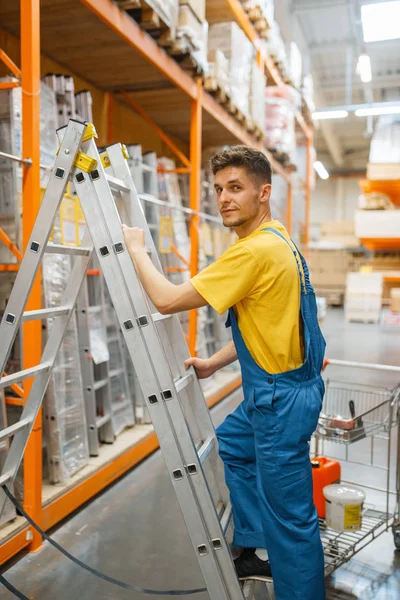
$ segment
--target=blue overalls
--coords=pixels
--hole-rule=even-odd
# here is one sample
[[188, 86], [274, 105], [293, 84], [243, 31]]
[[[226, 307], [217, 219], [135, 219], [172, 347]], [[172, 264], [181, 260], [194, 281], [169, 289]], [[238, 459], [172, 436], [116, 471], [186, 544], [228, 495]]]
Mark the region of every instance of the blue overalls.
[[262, 231], [274, 233], [285, 241], [293, 253], [297, 263], [301, 284], [301, 312], [303, 324], [305, 361], [302, 366], [289, 372], [270, 374], [257, 365], [243, 341], [233, 309], [229, 310], [227, 325], [232, 327], [232, 333], [242, 372], [244, 400], [217, 430], [221, 458], [224, 462], [226, 481], [230, 491], [235, 526], [234, 545], [238, 547], [266, 548], [268, 552], [277, 600], [325, 600], [324, 560], [317, 515], [313, 502], [311, 464], [309, 454], [309, 441], [316, 427], [324, 393], [324, 384], [320, 375], [324, 357], [325, 343], [318, 324], [316, 301], [305, 260], [277, 230], [267, 228]]

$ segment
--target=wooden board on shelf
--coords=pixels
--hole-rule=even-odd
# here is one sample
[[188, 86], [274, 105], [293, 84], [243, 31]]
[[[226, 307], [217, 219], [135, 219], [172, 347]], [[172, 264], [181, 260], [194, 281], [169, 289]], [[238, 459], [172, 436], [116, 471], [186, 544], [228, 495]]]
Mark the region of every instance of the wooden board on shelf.
[[206, 19], [210, 25], [211, 24], [235, 20], [234, 15], [229, 0], [212, 0], [211, 2], [207, 0], [206, 7]]

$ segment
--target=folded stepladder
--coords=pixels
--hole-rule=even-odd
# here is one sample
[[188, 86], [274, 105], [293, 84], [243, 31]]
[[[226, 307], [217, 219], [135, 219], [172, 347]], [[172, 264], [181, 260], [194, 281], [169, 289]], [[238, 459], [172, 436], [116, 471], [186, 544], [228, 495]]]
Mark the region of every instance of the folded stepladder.
[[[210, 597], [214, 600], [243, 600], [243, 593], [237, 578], [225, 536], [230, 517], [229, 495], [224, 480], [223, 467], [219, 457], [215, 432], [202, 391], [193, 369], [185, 372], [184, 363], [189, 354], [177, 315], [161, 315], [157, 313], [142, 289], [123, 239], [120, 218], [113, 194], [123, 200], [124, 220], [145, 230], [146, 248], [157, 268], [161, 269], [157, 253], [138, 198], [122, 146], [118, 144], [112, 146], [100, 157], [95, 142], [94, 126], [71, 119], [68, 126], [58, 131], [62, 140], [37, 219], [0, 327], [0, 365], [3, 370], [19, 326], [23, 320], [55, 318], [39, 365], [0, 379], [0, 389], [34, 376], [33, 385], [19, 422], [1, 431], [0, 440], [13, 437], [10, 449], [0, 476], [0, 484], [11, 487], [47, 386], [55, 359], [77, 299], [94, 248], [96, 253], [155, 429], [166, 464]], [[24, 312], [29, 293], [45, 252], [69, 252], [77, 255], [60, 307]], [[52, 225], [67, 184], [70, 179], [80, 200], [87, 224], [87, 230], [82, 246], [77, 249], [48, 243]], [[110, 165], [114, 175], [108, 174], [103, 165]], [[3, 507], [5, 494], [1, 491], [0, 503]]]

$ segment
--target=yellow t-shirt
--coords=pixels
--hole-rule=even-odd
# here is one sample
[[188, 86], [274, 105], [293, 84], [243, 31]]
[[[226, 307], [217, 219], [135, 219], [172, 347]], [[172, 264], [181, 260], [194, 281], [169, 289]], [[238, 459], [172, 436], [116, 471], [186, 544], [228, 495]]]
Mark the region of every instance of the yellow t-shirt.
[[274, 374], [295, 369], [303, 364], [303, 344], [300, 313], [300, 281], [295, 258], [287, 243], [274, 233], [261, 231], [267, 227], [273, 228], [290, 241], [289, 234], [279, 221], [275, 220], [263, 224], [247, 237], [238, 240], [215, 262], [191, 279], [193, 286], [210, 305], [221, 314], [233, 306], [241, 333], [247, 348], [257, 364], [269, 373]]

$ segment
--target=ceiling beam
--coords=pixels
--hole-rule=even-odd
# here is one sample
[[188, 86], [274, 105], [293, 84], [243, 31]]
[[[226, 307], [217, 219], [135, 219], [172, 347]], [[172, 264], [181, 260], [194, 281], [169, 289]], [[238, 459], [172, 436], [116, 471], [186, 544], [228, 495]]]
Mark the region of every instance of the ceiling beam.
[[[400, 88], [400, 75], [397, 74], [393, 75], [374, 76], [370, 85], [372, 89], [396, 88]], [[331, 79], [326, 82], [320, 84], [319, 88], [322, 93], [333, 93], [339, 90], [343, 90], [346, 86], [346, 82], [344, 78], [339, 79]], [[353, 82], [353, 90], [364, 90], [364, 85], [359, 79]]]
[[290, 8], [292, 15], [313, 12], [317, 10], [322, 10], [339, 7], [340, 6], [348, 6], [348, 0], [329, 0], [326, 2], [320, 0], [320, 1], [299, 2], [295, 0], [292, 0]]

